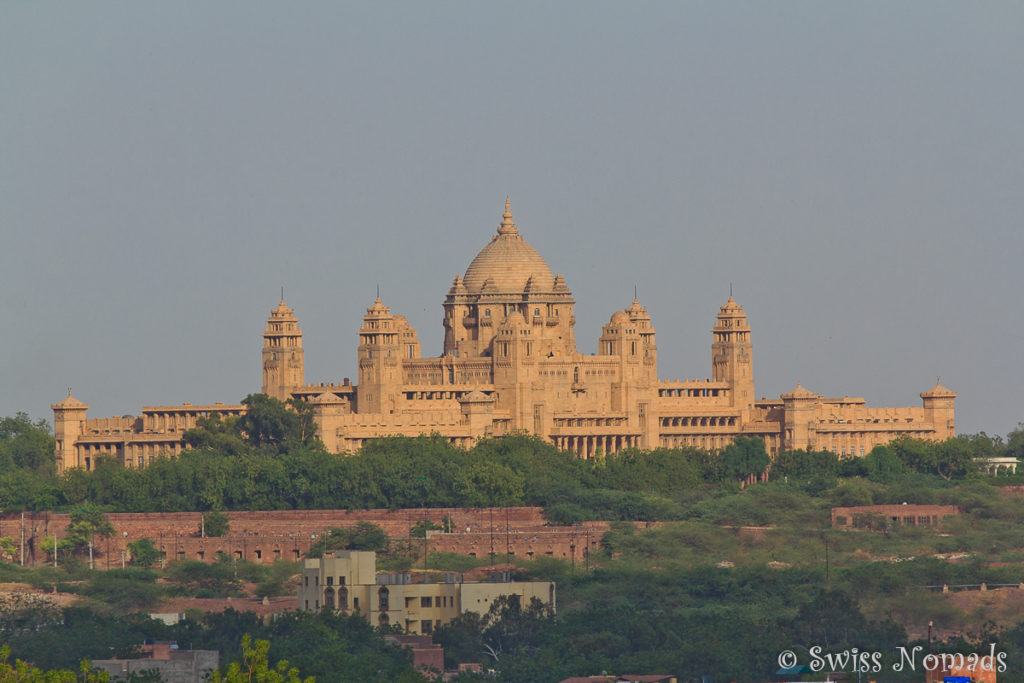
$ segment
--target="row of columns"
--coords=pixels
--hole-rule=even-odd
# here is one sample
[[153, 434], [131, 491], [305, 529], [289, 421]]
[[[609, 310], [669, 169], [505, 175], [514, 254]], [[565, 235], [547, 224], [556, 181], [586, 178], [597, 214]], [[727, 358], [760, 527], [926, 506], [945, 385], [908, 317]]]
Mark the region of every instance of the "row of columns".
[[737, 416], [702, 416], [698, 417], [667, 417], [661, 418], [662, 426], [667, 427], [727, 426], [736, 426]]
[[583, 459], [589, 459], [595, 456], [599, 450], [605, 454], [614, 453], [627, 448], [636, 448], [640, 446], [640, 435], [604, 435], [602, 436], [557, 436], [553, 437], [556, 446], [559, 450], [575, 452]]

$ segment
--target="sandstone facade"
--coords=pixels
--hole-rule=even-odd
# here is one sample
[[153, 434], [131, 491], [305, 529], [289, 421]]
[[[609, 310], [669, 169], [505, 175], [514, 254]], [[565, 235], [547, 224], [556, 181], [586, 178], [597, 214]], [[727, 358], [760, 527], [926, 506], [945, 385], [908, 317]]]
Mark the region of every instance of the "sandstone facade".
[[[741, 435], [762, 438], [771, 454], [793, 448], [829, 449], [841, 456], [860, 456], [902, 434], [933, 440], [953, 437], [955, 393], [938, 384], [921, 395], [922, 407], [869, 407], [862, 398], [827, 398], [799, 386], [775, 399], [755, 399], [751, 329], [744, 309], [731, 297], [720, 308], [712, 332], [710, 378], [666, 381], [658, 378], [656, 333], [651, 316], [638, 300], [611, 315], [600, 336], [597, 355], [580, 354], [575, 344], [575, 301], [563, 275], [553, 273], [543, 258], [522, 238], [508, 204], [497, 232], [460, 275], [456, 275], [443, 303], [444, 346], [441, 357], [422, 358], [416, 330], [378, 299], [368, 308], [359, 331], [358, 381], [306, 383], [301, 330], [294, 312], [283, 301], [271, 311], [263, 337], [262, 392], [279, 399], [298, 398], [313, 404], [321, 438], [330, 452], [354, 452], [367, 440], [383, 436], [439, 433], [458, 445], [471, 446], [476, 439], [526, 431], [586, 458], [623, 449], [691, 446], [719, 450]], [[181, 432], [206, 413], [239, 414], [243, 405], [146, 407], [141, 417], [86, 419], [87, 405], [70, 397], [53, 406], [59, 466], [92, 468], [98, 455], [114, 456], [128, 466], [142, 466], [160, 452], [174, 454], [182, 449]]]

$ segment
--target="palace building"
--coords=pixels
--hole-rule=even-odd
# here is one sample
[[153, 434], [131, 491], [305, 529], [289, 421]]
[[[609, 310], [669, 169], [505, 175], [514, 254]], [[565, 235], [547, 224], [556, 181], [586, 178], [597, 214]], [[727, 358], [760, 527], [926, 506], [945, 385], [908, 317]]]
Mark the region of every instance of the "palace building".
[[[272, 310], [263, 335], [262, 392], [279, 399], [298, 398], [313, 405], [321, 439], [330, 452], [357, 451], [367, 439], [393, 435], [439, 434], [461, 446], [471, 446], [477, 439], [527, 431], [585, 459], [627, 448], [696, 447], [718, 451], [739, 436], [763, 438], [771, 455], [783, 449], [828, 449], [842, 456], [860, 456], [900, 435], [939, 440], [953, 437], [955, 393], [938, 384], [921, 394], [922, 407], [869, 407], [862, 398], [827, 398], [799, 386], [775, 399], [754, 399], [752, 331], [743, 308], [731, 297], [720, 307], [712, 332], [710, 379], [659, 380], [655, 329], [650, 314], [638, 301], [613, 313], [600, 334], [597, 356], [578, 352], [574, 332], [574, 299], [563, 275], [555, 273], [521, 235], [507, 203], [497, 232], [460, 275], [456, 275], [444, 301], [444, 346], [440, 357], [423, 358], [416, 330], [378, 299], [367, 310], [359, 330], [358, 382], [306, 383], [302, 334], [295, 312], [282, 301]], [[149, 407], [138, 417], [86, 419], [87, 405], [69, 396], [53, 407], [59, 466], [91, 468], [99, 456], [114, 456], [128, 466], [143, 466], [155, 455], [180, 452], [182, 430], [194, 427], [198, 418], [215, 412], [235, 416], [246, 408], [240, 405]]]

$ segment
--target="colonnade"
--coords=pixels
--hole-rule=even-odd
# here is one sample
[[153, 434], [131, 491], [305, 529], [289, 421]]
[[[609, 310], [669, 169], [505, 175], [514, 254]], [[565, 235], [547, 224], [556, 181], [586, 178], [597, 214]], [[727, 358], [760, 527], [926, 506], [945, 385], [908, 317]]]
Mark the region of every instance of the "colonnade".
[[595, 456], [599, 450], [605, 454], [614, 453], [624, 449], [640, 447], [641, 435], [597, 435], [595, 436], [553, 436], [552, 438], [558, 450], [574, 452], [584, 459], [589, 459]]

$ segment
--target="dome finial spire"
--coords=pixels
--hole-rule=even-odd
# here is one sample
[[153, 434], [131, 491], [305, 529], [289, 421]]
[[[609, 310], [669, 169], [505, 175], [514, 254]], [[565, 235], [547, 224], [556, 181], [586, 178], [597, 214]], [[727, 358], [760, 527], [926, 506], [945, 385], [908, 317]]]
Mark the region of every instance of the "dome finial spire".
[[519, 233], [515, 223], [512, 221], [513, 216], [510, 209], [510, 198], [506, 196], [505, 209], [502, 222], [498, 230], [498, 235], [504, 235], [508, 234], [515, 235]]

